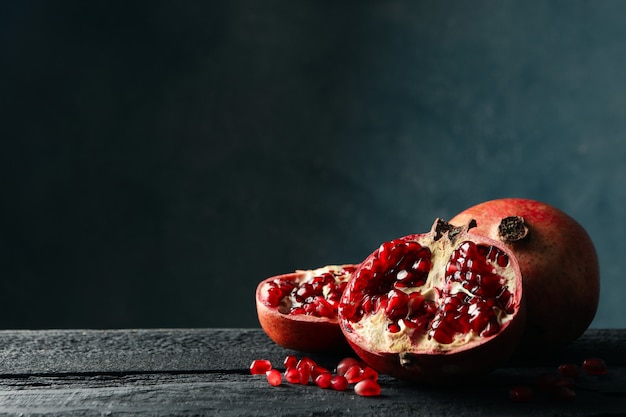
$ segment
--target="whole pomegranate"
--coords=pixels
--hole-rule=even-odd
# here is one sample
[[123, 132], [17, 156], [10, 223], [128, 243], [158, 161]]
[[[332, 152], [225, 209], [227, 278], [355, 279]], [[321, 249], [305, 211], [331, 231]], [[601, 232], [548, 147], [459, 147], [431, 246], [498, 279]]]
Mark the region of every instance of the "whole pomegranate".
[[451, 224], [460, 225], [474, 218], [478, 223], [473, 232], [501, 241], [515, 254], [521, 269], [527, 306], [527, 320], [526, 329], [518, 352], [520, 356], [546, 354], [555, 351], [577, 338], [588, 328], [594, 317], [598, 306], [600, 285], [598, 257], [593, 242], [582, 226], [571, 217], [553, 206], [534, 200], [518, 198], [505, 198], [484, 202], [469, 208], [452, 218]]
[[348, 346], [338, 324], [337, 311], [339, 300], [344, 289], [356, 266], [351, 264], [344, 265], [331, 265], [313, 270], [303, 270], [271, 277], [260, 282], [256, 290], [256, 305], [259, 322], [266, 333], [277, 344], [290, 349], [309, 352], [340, 349]]
[[525, 312], [522, 296], [521, 274], [516, 260], [509, 249], [499, 241], [468, 233], [472, 221], [463, 227], [455, 227], [438, 219], [429, 233], [410, 235], [384, 243], [363, 261], [353, 274], [341, 298], [338, 310], [341, 328], [354, 351], [370, 366], [379, 371], [399, 378], [434, 384], [460, 380], [465, 376], [492, 369], [507, 360], [515, 349], [523, 331]]

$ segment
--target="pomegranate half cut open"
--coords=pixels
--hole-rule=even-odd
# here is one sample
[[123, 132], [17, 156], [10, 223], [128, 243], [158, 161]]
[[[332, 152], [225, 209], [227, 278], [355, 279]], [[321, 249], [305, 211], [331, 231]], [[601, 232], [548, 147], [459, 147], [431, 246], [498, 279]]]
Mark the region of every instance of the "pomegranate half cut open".
[[384, 243], [365, 260], [354, 272], [342, 296], [338, 310], [341, 328], [347, 340], [359, 356], [374, 369], [395, 377], [429, 383], [453, 382], [464, 376], [493, 369], [511, 356], [522, 334], [525, 316], [521, 275], [517, 261], [508, 248], [500, 242], [467, 232], [476, 223], [472, 222], [463, 227], [455, 227], [437, 218], [430, 233], [411, 235]]

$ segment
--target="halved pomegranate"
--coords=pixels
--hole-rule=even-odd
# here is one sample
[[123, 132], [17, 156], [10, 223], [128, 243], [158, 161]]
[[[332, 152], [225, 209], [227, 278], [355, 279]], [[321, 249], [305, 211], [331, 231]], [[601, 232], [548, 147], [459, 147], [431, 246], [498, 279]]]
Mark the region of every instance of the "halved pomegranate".
[[339, 305], [340, 325], [348, 341], [358, 355], [369, 365], [380, 372], [399, 378], [429, 383], [460, 381], [460, 377], [493, 369], [508, 359], [516, 347], [524, 326], [525, 310], [522, 295], [521, 275], [516, 259], [503, 243], [467, 232], [474, 222], [469, 222], [465, 227], [454, 227], [438, 218], [429, 233], [410, 235], [384, 243], [356, 269], [344, 292]]
[[476, 219], [477, 227], [471, 232], [501, 241], [510, 249], [518, 260], [523, 277], [527, 311], [526, 329], [518, 352], [520, 356], [534, 356], [552, 353], [579, 337], [590, 326], [598, 307], [600, 287], [600, 278], [598, 257], [593, 242], [583, 227], [569, 215], [551, 205], [530, 199], [516, 198], [503, 198], [484, 202], [466, 209], [453, 218], [450, 223], [457, 225], [465, 224], [469, 219]]
[[313, 270], [303, 270], [267, 278], [258, 285], [256, 291], [256, 304], [259, 321], [266, 334], [276, 343], [286, 348], [308, 352], [330, 350], [347, 347], [345, 339], [338, 324], [337, 313], [338, 304], [343, 291], [356, 266], [352, 264], [332, 265]]

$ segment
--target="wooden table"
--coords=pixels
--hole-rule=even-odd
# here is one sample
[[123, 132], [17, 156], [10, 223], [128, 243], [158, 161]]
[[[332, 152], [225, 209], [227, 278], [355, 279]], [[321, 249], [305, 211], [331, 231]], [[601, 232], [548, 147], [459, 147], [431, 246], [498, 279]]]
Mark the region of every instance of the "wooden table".
[[[208, 415], [231, 416], [403, 416], [626, 416], [626, 330], [590, 330], [576, 342], [554, 357], [523, 364], [515, 363], [494, 372], [483, 380], [476, 380], [455, 388], [430, 388], [413, 385], [381, 375], [382, 396], [373, 398], [358, 397], [350, 390], [342, 392], [321, 389], [315, 386], [283, 384], [278, 387], [269, 386], [264, 376], [250, 375], [248, 368], [253, 359], [265, 358], [280, 366], [288, 353], [303, 354], [278, 347], [259, 329], [156, 329], [152, 330], [82, 330], [0, 331], [0, 415], [117, 416]], [[513, 403], [508, 396], [508, 388], [514, 384], [532, 382], [541, 372], [555, 372], [556, 366], [565, 361], [580, 362], [591, 355], [605, 358], [610, 372], [604, 377], [581, 377], [577, 379], [575, 400], [568, 402], [556, 401], [540, 392], [531, 403]], [[332, 368], [343, 355], [310, 355], [321, 364]]]

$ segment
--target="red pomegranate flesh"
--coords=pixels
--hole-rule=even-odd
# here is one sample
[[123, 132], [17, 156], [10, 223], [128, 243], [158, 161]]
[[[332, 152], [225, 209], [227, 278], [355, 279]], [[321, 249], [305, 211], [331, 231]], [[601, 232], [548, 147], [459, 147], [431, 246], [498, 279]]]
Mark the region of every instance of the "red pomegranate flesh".
[[341, 295], [356, 266], [351, 264], [344, 265], [331, 265], [313, 270], [303, 270], [267, 278], [258, 285], [256, 291], [256, 305], [259, 322], [266, 333], [274, 342], [286, 348], [308, 352], [333, 350], [348, 347], [338, 323], [337, 310]]
[[477, 227], [471, 231], [502, 242], [515, 254], [521, 270], [527, 307], [527, 322], [525, 332], [518, 351], [519, 356], [534, 356], [548, 354], [557, 350], [579, 337], [590, 325], [598, 308], [600, 284], [599, 262], [593, 242], [583, 227], [573, 218], [559, 209], [545, 203], [529, 199], [517, 198], [503, 198], [480, 203], [463, 211], [450, 220], [452, 224], [461, 225], [472, 219], [476, 219]]
[[519, 267], [513, 254], [500, 242], [467, 232], [474, 222], [462, 227], [454, 227], [438, 218], [429, 233], [410, 235], [384, 243], [355, 270], [344, 292], [339, 305], [340, 326], [348, 341], [358, 355], [370, 366], [379, 371], [395, 377], [427, 383], [440, 383], [458, 381], [463, 377], [490, 370], [506, 361], [514, 350], [523, 329], [525, 312]]

